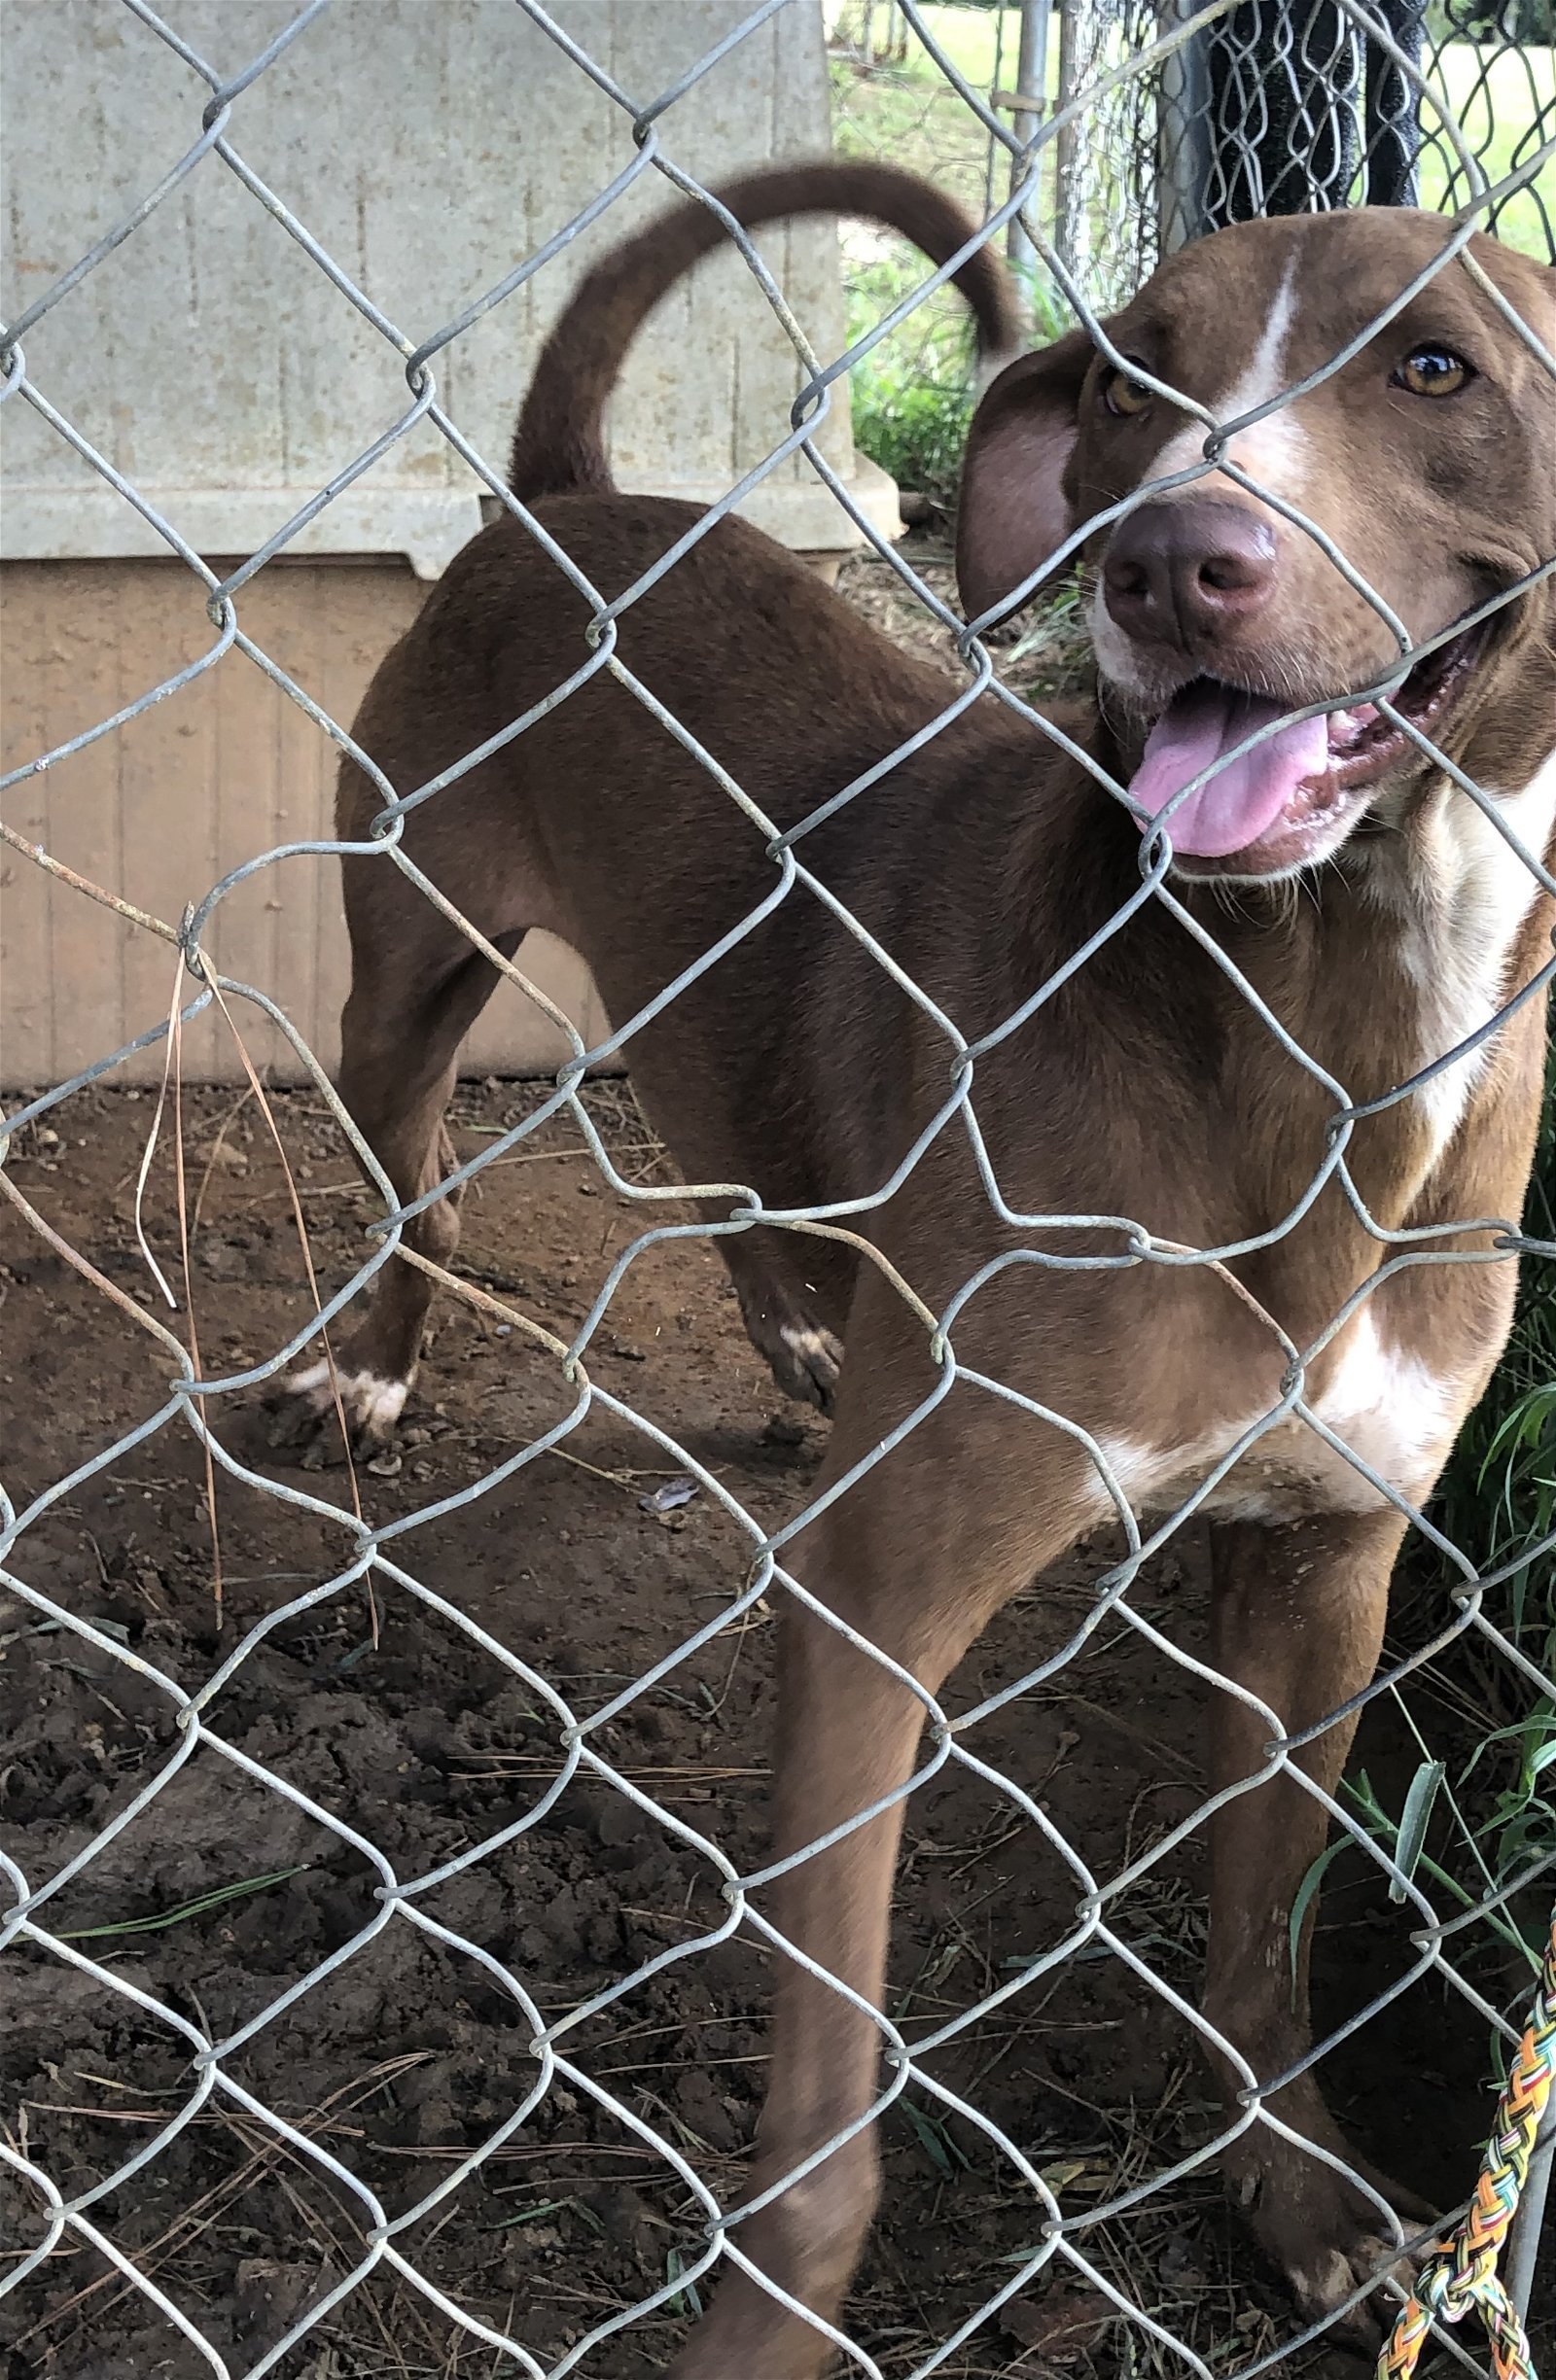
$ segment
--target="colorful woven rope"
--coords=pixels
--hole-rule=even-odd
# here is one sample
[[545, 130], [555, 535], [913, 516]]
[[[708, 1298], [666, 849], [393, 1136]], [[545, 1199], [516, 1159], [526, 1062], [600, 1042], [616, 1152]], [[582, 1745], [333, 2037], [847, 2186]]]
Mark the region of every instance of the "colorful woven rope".
[[1378, 2360], [1375, 2380], [1410, 2380], [1434, 2318], [1451, 2325], [1476, 2310], [1484, 2325], [1498, 2380], [1537, 2380], [1527, 2334], [1497, 2270], [1498, 2259], [1518, 2204], [1539, 2125], [1556, 2075], [1556, 1916], [1555, 1912], [1531, 2016], [1498, 2108], [1496, 2123], [1484, 2156], [1474, 2200], [1452, 2237], [1430, 2258]]

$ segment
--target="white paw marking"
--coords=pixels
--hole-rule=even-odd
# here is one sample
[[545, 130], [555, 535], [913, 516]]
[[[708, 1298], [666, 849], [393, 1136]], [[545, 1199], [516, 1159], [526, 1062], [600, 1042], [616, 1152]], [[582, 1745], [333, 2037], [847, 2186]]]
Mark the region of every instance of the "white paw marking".
[[381, 1434], [390, 1430], [398, 1419], [407, 1399], [409, 1382], [386, 1378], [368, 1371], [348, 1372], [337, 1369], [332, 1384], [331, 1366], [323, 1358], [292, 1377], [288, 1384], [292, 1393], [305, 1397], [321, 1413], [333, 1408], [336, 1391], [348, 1418], [354, 1427], [366, 1427]]
[[822, 1333], [813, 1329], [780, 1325], [780, 1336], [786, 1347], [803, 1362], [822, 1361], [830, 1365], [833, 1359], [828, 1340]]

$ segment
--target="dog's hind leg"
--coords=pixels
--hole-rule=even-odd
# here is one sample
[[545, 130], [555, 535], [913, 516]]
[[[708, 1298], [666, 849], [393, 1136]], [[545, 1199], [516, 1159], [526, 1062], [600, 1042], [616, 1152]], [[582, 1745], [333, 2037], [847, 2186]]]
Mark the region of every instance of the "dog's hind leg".
[[[353, 919], [354, 972], [341, 1025], [342, 1050], [338, 1086], [343, 1102], [405, 1205], [436, 1187], [458, 1164], [442, 1118], [454, 1084], [458, 1049], [499, 980], [498, 971], [450, 926], [429, 936], [427, 904], [417, 898], [414, 937], [387, 931], [380, 918], [369, 933]], [[307, 1464], [342, 1458], [336, 1395], [354, 1453], [369, 1452], [391, 1434], [414, 1381], [433, 1282], [418, 1267], [392, 1256], [375, 1279], [366, 1314], [319, 1359], [286, 1378], [272, 1400], [272, 1446], [301, 1448]], [[439, 1198], [405, 1225], [405, 1244], [441, 1265], [450, 1261], [459, 1239], [458, 1192]], [[491, 937], [506, 957], [518, 946], [521, 932]]]

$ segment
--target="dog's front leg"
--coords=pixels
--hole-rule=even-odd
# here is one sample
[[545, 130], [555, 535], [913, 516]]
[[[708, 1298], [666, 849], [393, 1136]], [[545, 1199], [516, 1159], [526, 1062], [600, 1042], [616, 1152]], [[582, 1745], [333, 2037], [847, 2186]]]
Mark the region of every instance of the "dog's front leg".
[[[874, 2123], [870, 2124], [726, 2233], [732, 2254], [706, 2320], [674, 2368], [681, 2380], [811, 2380], [831, 2362], [826, 2333], [789, 2312], [743, 2265], [744, 2261], [825, 2322], [836, 2322], [876, 2202], [879, 2160]], [[773, 1860], [781, 1860], [902, 1787], [912, 1772], [925, 1716], [921, 1702], [823, 1623], [790, 1610], [785, 1619]], [[884, 2086], [880, 2029], [864, 2008], [783, 1950], [775, 1950], [771, 2083], [760, 2125], [753, 2199], [781, 2183], [823, 2144], [865, 2116]], [[873, 2008], [881, 1997], [892, 1888], [902, 1828], [900, 1802], [753, 1897], [794, 1949]]]
[[[1072, 1443], [961, 1388], [873, 1470], [856, 1482], [785, 1556], [793, 1574], [833, 1618], [819, 1617], [791, 1595], [783, 1612], [772, 1868], [781, 1865], [902, 1790], [932, 1749], [921, 1696], [847, 1633], [876, 1648], [933, 1696], [994, 1611], [1068, 1540], [1083, 1482]], [[836, 2325], [877, 2197], [879, 2154], [870, 2110], [890, 2084], [875, 2010], [884, 1986], [892, 1888], [903, 1811], [901, 1800], [753, 1890], [753, 1904], [793, 1948], [773, 1947], [775, 2005], [769, 2080], [749, 2203], [774, 2196], [727, 2225], [728, 2256], [710, 2311], [673, 2367], [674, 2380], [816, 2380], [833, 2354], [827, 2332], [783, 2305], [777, 2289], [826, 2324]], [[882, 1435], [848, 1411], [849, 1381], [868, 1376], [855, 1361], [856, 1307], [841, 1416], [823, 1484]], [[808, 2172], [797, 2169], [850, 2127], [859, 2127]]]
[[[1403, 1531], [1396, 1514], [1326, 1519], [1277, 1528], [1239, 1523], [1213, 1527], [1213, 1653], [1215, 1667], [1270, 1707], [1292, 1736], [1323, 1729], [1289, 1760], [1333, 1796], [1357, 1727], [1356, 1715], [1323, 1723], [1372, 1679], [1381, 1649], [1391, 1570]], [[1290, 1919], [1302, 1880], [1325, 1846], [1330, 1821], [1324, 1804], [1284, 1767], [1222, 1806], [1212, 1822], [1212, 1905], [1205, 2012], [1264, 2083], [1298, 2062], [1310, 2046], [1308, 1973], [1315, 1908], [1308, 1908], [1293, 1959]], [[1234, 2192], [1266, 2251], [1283, 2269], [1305, 2314], [1332, 2312], [1371, 2276], [1381, 2277], [1395, 2261], [1397, 2244], [1386, 2216], [1333, 2165], [1298, 2147], [1258, 2114], [1222, 2158]], [[1365, 2176], [1412, 2224], [1422, 2211], [1413, 2199], [1371, 2172], [1346, 2146], [1308, 2073], [1263, 2102], [1277, 2121]], [[1270, 1769], [1270, 1728], [1236, 1696], [1217, 1689], [1213, 1718], [1213, 1777], [1219, 1792]], [[1247, 2083], [1227, 2060], [1217, 2059], [1231, 2119], [1247, 2105]], [[1357, 2336], [1370, 2340], [1377, 2324], [1362, 2307], [1350, 2318]]]

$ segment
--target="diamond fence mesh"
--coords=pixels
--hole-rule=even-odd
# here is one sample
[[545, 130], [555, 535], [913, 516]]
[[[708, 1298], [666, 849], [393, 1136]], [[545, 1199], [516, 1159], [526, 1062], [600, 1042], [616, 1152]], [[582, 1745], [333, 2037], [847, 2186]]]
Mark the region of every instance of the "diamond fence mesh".
[[[1252, 217], [1370, 202], [1421, 204], [1450, 212], [1469, 202], [1478, 175], [1499, 188], [1481, 220], [1530, 253], [1556, 255], [1548, 178], [1534, 163], [1556, 132], [1550, 63], [1556, 25], [1542, 0], [1499, 12], [1461, 0], [1380, 7], [1363, 24], [1343, 7], [1291, 9], [1281, 0], [1252, 0], [1221, 14], [1124, 0], [1075, 0], [1051, 12], [973, 3], [937, 12], [938, 26], [999, 119], [1030, 139], [1043, 116], [1084, 100], [1076, 119], [1056, 124], [1041, 170], [1035, 202], [1061, 260], [1100, 306], [1123, 303], [1165, 254], [1208, 229]], [[883, 154], [906, 141], [941, 182], [989, 208], [1008, 188], [1008, 152], [906, 35], [899, 13], [847, 0], [833, 19], [840, 132], [862, 152]], [[1161, 26], [1198, 18], [1198, 30], [1144, 66]], [[1021, 24], [1028, 26], [1025, 77], [1021, 71]]]
[[[111, 1441], [84, 1433], [64, 1473], [6, 1500], [4, 1581], [14, 1616], [5, 1643], [84, 1678], [101, 1779], [3, 1849], [14, 2040], [42, 2006], [106, 2008], [93, 2064], [5, 2109], [6, 2267], [18, 2372], [108, 2368], [130, 2329], [135, 2368], [249, 2373], [585, 2369], [661, 2365], [731, 2267], [754, 2207], [741, 2141], [713, 2091], [680, 2091], [726, 2048], [728, 1958], [828, 1977], [772, 1915], [772, 1890], [881, 1810], [977, 1809], [950, 1880], [1018, 1841], [1051, 1872], [1037, 1941], [1008, 1947], [937, 1871], [936, 1825], [914, 1835], [898, 1903], [917, 1968], [877, 2015], [882, 2074], [867, 2129], [929, 2178], [840, 2326], [814, 2317], [844, 2367], [881, 2376], [1028, 2368], [1028, 2358], [1087, 2359], [1094, 2369], [1256, 2373], [1322, 2356], [1345, 2308], [1296, 2316], [1210, 2210], [1217, 2157], [1249, 2133], [1291, 2137], [1278, 2103], [1291, 2072], [1260, 2072], [1196, 2008], [1202, 1919], [1185, 1859], [1229, 1803], [1295, 1779], [1352, 1858], [1350, 1901], [1363, 1909], [1350, 2006], [1327, 2010], [1300, 2072], [1357, 2051], [1387, 2098], [1417, 2083], [1434, 2042], [1516, 2046], [1538, 1967], [1556, 1847], [1540, 1782], [1555, 1738], [1548, 1666], [1555, 1529], [1537, 1495], [1491, 1551], [1420, 1511], [1305, 1395], [1306, 1372], [1386, 1280], [1432, 1265], [1513, 1265], [1548, 1283], [1556, 1242], [1508, 1213], [1386, 1227], [1368, 1209], [1347, 1154], [1365, 1114], [1425, 1096], [1542, 996], [1551, 959], [1465, 1038], [1356, 1105], [1261, 999], [1168, 875], [1174, 805], [1143, 843], [1141, 888], [1075, 955], [1084, 973], [1149, 904], [1227, 973], [1329, 1105], [1327, 1149], [1297, 1209], [1247, 1246], [1276, 1244], [1336, 1184], [1374, 1249], [1373, 1267], [1311, 1347], [1263, 1318], [1285, 1361], [1280, 1399], [1159, 1519], [1137, 1516], [1108, 1447], [1012, 1382], [989, 1379], [956, 1350], [974, 1295], [1000, 1294], [1001, 1264], [932, 1312], [872, 1243], [876, 1217], [936, 1149], [957, 1140], [1030, 1265], [1202, 1266], [1247, 1304], [1238, 1244], [1185, 1248], [1146, 1220], [1024, 1214], [997, 1176], [979, 1123], [979, 1075], [1060, 987], [1038, 980], [1014, 1016], [973, 1041], [809, 865], [717, 755], [625, 665], [619, 636], [631, 609], [684, 563], [689, 539], [608, 600], [480, 454], [439, 391], [441, 359], [640, 179], [717, 208], [675, 156], [678, 101], [786, 1], [766, 0], [666, 89], [624, 91], [535, 0], [514, 3], [632, 124], [635, 152], [595, 201], [450, 321], [396, 323], [243, 157], [241, 101], [328, 1], [294, 16], [242, 66], [200, 56], [143, 0], [129, 13], [210, 89], [184, 155], [138, 204], [10, 325], [5, 399], [30, 408], [146, 523], [204, 588], [202, 654], [4, 781], [24, 788], [209, 672], [262, 670], [375, 789], [365, 839], [295, 842], [196, 885], [182, 918], [161, 918], [5, 828], [15, 867], [39, 867], [159, 939], [168, 954], [167, 1016], [70, 1078], [11, 1103], [8, 1148], [71, 1171], [72, 1118], [132, 1051], [165, 1045], [169, 1070], [152, 1106], [139, 1189], [161, 1185], [160, 1257], [130, 1292], [52, 1218], [50, 1182], [2, 1174], [17, 1245], [149, 1343], [168, 1384]], [[588, 610], [573, 674], [547, 713], [604, 673], [706, 773], [772, 863], [761, 903], [593, 1048], [422, 871], [408, 829], [484, 756], [392, 785], [340, 720], [244, 629], [255, 575], [416, 425], [432, 424]], [[1549, 53], [1520, 20], [1213, 6], [1189, 18], [1077, 8], [1054, 48], [1054, 106], [1008, 105], [1008, 59], [992, 77], [963, 70], [951, 18], [903, 4], [901, 25], [959, 116], [994, 242], [1019, 211], [1035, 271], [1115, 364], [1101, 314], [1186, 232], [1368, 194], [1374, 171], [1447, 211], [1426, 281], [1468, 275], [1493, 314], [1553, 369], [1466, 248], [1493, 221], [1527, 244], [1549, 239]], [[159, 207], [230, 177], [405, 362], [402, 416], [237, 569], [215, 570], [53, 402], [27, 365], [27, 336]], [[865, 1197], [784, 1211], [732, 1184], [673, 1177], [651, 1129], [592, 1069], [632, 1046], [665, 1007], [710, 977], [728, 949], [801, 895], [821, 901], [944, 1045], [944, 1097], [895, 1176]], [[504, 975], [548, 1008], [573, 1052], [552, 1088], [466, 1112], [485, 1143], [417, 1200], [402, 1199], [281, 1003], [206, 956], [211, 921], [239, 885], [290, 862], [396, 870]], [[317, 1357], [419, 1211], [559, 1150], [636, 1219], [615, 1253], [578, 1241], [566, 1328], [542, 1318], [522, 1280], [416, 1257], [491, 1344], [546, 1371], [553, 1417], [418, 1500], [417, 1464], [369, 1462], [340, 1498], [239, 1450], [229, 1423], [293, 1365]], [[716, 1434], [687, 1428], [613, 1338], [635, 1282], [760, 1224], [803, 1242], [847, 1234], [930, 1350], [936, 1385], [875, 1450], [802, 1498], [735, 1492]], [[1022, 1602], [970, 1692], [932, 1694], [806, 1584], [804, 1531], [956, 1394], [1003, 1403], [1083, 1446], [1117, 1533], [1089, 1568]], [[1225, 1675], [1177, 1604], [1196, 1517], [1238, 1457], [1293, 1423], [1408, 1522], [1414, 1580], [1375, 1678], [1355, 1699], [1404, 1716], [1409, 1790], [1325, 1789], [1298, 1765], [1322, 1726], [1289, 1732], [1280, 1712]], [[346, 1144], [375, 1194], [366, 1254], [322, 1268], [314, 1311], [223, 1371], [220, 1301], [190, 1265], [191, 1218], [231, 1122], [179, 1081], [179, 1036], [213, 1006], [242, 1047], [246, 1019], [268, 1018], [311, 1086], [289, 1099], [247, 1085], [260, 1149], [272, 1129]], [[832, 1835], [775, 1859], [725, 1821], [755, 1745], [713, 1739], [714, 1720], [774, 1614], [795, 1608], [903, 1683], [923, 1708], [913, 1774]], [[310, 1766], [244, 1715], [251, 1684], [281, 1648], [347, 1628], [330, 1676], [362, 1676], [388, 1630], [422, 1647], [390, 1693], [414, 1715], [416, 1659], [477, 1681], [465, 1689], [458, 1749], [498, 1780], [430, 1859], [403, 1853], [392, 1780], [378, 1799], [326, 1740]], [[647, 1528], [694, 1500], [722, 1531], [722, 1592], [694, 1627], [671, 1594], [661, 1651], [608, 1680], [533, 1631], [534, 1517], [502, 1492], [545, 1476], [626, 1488]], [[1062, 734], [986, 618], [966, 625], [942, 578], [881, 538], [814, 438], [841, 375], [879, 341], [818, 358], [762, 260], [760, 240], [723, 223], [796, 346], [797, 396], [771, 450], [705, 517], [709, 528], [793, 453], [805, 456], [874, 559], [955, 655], [965, 682], [937, 719], [814, 805], [859, 804], [970, 702]], [[297, 1547], [242, 1628], [157, 1651], [177, 1595], [207, 1590], [155, 1572], [160, 1499], [193, 1445], [210, 1529], [258, 1510]], [[152, 1627], [109, 1618], [28, 1552], [110, 1474], [152, 1464], [139, 1555]], [[220, 1773], [230, 1884], [118, 1918], [82, 1899], [95, 1873], [130, 1897], [148, 1820]], [[1208, 1787], [1159, 1710], [1187, 1697], [1233, 1697], [1267, 1741], [1253, 1784]], [[414, 1936], [449, 2063], [440, 2103], [371, 1981], [386, 1944]], [[1120, 1828], [1088, 1838], [1084, 1808], [1060, 1803], [1078, 1727], [1122, 1728]], [[1548, 856], [1392, 701], [1397, 679], [1371, 690], [1528, 873], [1555, 893]], [[198, 1924], [216, 1972], [232, 1908], [271, 1930], [255, 1992], [217, 2001], [178, 1946]], [[632, 2200], [526, 2185], [524, 2160], [579, 2137], [626, 2163]], [[453, 1520], [500, 1533], [511, 1595], [476, 1616], [442, 1534]], [[622, 1923], [611, 1878], [627, 1837], [659, 1847], [657, 1936]], [[1419, 1732], [1434, 1687], [1493, 1800], [1452, 1781]], [[622, 1731], [674, 1704], [685, 1765], [626, 1758]], [[1325, 2149], [1396, 2248], [1419, 2235], [1350, 2153]], [[1103, 2034], [1102, 2061], [1135, 2077], [1105, 2112], [1059, 2038]], [[589, 1797], [570, 1871], [524, 1866], [571, 1798]], [[322, 1197], [298, 1160], [278, 1208], [307, 1247]], [[1192, 2058], [1218, 2051], [1237, 2078], [1232, 2113], [1207, 2113]], [[644, 2077], [620, 2051], [654, 2011], [678, 2046]], [[1410, 652], [1363, 553], [1330, 556]], [[1379, 2271], [1344, 2292], [1393, 2317], [1406, 2285]], [[1508, 2267], [1528, 2312], [1538, 2240], [1529, 2220]], [[1433, 2331], [1449, 2362], [1477, 2369], [1472, 2325]], [[678, 2031], [654, 1995], [713, 1979]], [[1066, 1230], [1112, 1235], [1106, 1256], [1055, 1259]], [[1483, 607], [1490, 618], [1556, 570], [1550, 555]], [[292, 1882], [335, 1875], [322, 1933]], [[354, 2053], [325, 2012], [358, 1990]], [[1228, 464], [1217, 420], [1190, 476]], [[320, 1694], [318, 1660], [296, 1673], [300, 1704]], [[961, 2238], [960, 2262], [937, 2261], [938, 2235]]]

